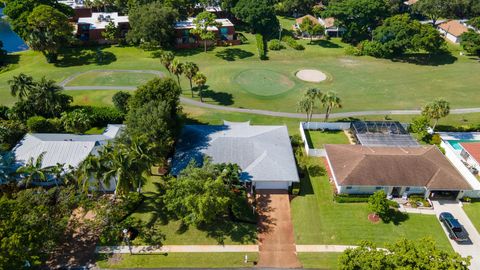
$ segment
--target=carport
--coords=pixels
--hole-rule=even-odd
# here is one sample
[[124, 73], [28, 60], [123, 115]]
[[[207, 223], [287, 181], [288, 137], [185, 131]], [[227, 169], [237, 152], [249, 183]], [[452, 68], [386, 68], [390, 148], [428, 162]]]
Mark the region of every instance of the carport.
[[428, 197], [433, 200], [456, 200], [458, 197], [460, 193], [460, 191], [458, 190], [431, 190], [429, 195]]

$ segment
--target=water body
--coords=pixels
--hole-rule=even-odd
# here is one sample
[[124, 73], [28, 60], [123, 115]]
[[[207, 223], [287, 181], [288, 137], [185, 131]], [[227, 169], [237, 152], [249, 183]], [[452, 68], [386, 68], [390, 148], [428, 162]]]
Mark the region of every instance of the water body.
[[10, 26], [7, 22], [5, 18], [3, 18], [3, 8], [0, 8], [0, 40], [3, 42], [4, 48], [7, 52], [17, 52], [21, 51], [28, 50], [28, 47], [22, 39], [12, 30]]

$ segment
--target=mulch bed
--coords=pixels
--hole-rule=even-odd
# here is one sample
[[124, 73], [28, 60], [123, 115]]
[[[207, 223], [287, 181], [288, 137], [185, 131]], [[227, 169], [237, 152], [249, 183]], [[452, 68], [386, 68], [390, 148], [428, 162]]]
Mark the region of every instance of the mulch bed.
[[368, 220], [373, 223], [375, 224], [380, 222], [380, 218], [379, 216], [372, 213], [368, 215]]

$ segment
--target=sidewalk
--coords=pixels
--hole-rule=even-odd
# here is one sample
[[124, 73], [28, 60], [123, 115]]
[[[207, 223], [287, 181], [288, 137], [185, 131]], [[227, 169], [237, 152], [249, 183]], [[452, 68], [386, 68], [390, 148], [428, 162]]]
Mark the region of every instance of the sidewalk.
[[152, 246], [131, 246], [131, 251], [130, 251], [128, 246], [98, 246], [95, 251], [96, 253], [119, 254], [124, 254], [133, 253], [137, 254], [142, 253], [148, 254], [149, 253], [166, 253], [170, 252], [187, 253], [208, 252], [210, 253], [233, 252], [258, 252], [259, 250], [258, 245], [165, 245], [160, 247]]
[[299, 252], [321, 252], [319, 253], [328, 252], [344, 252], [346, 249], [351, 248], [355, 248], [358, 246], [338, 245], [296, 245], [296, 251]]
[[419, 214], [435, 215], [435, 213], [434, 209], [427, 209], [411, 208], [407, 208], [400, 204], [399, 211], [408, 213]]

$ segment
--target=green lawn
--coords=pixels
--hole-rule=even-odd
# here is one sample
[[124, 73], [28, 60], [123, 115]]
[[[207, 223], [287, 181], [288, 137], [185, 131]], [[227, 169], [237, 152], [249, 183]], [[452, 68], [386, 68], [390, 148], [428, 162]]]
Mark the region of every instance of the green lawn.
[[[369, 240], [382, 246], [386, 243], [394, 241], [401, 237], [405, 237], [412, 240], [424, 237], [432, 237], [441, 248], [452, 251], [452, 249], [440, 225], [434, 216], [417, 214], [410, 214], [405, 218], [399, 215], [395, 218], [396, 222], [373, 224], [366, 218], [369, 213], [366, 203], [334, 203], [332, 189], [327, 176], [305, 178], [301, 184], [301, 195], [294, 198], [291, 203], [292, 211], [292, 216], [297, 244], [337, 244], [354, 245], [363, 240]], [[315, 159], [311, 158], [311, 163], [323, 166], [323, 162], [320, 158]]]
[[[109, 260], [109, 256], [103, 255], [98, 257], [97, 262], [98, 266], [102, 268], [228, 268], [253, 267], [255, 262], [258, 260], [258, 253], [169, 253], [167, 254], [152, 254], [130, 255], [131, 254], [114, 255], [114, 259]], [[244, 256], [248, 254], [248, 262], [244, 264]]]
[[[452, 108], [478, 106], [477, 89], [477, 75], [480, 71], [480, 63], [471, 57], [459, 55], [458, 47], [450, 46], [453, 51], [452, 56], [432, 57], [425, 63], [415, 63], [377, 59], [370, 57], [360, 57], [346, 56], [344, 52], [345, 45], [339, 39], [335, 39], [308, 44], [309, 40], [299, 40], [307, 48], [301, 52], [289, 48], [279, 51], [269, 51], [269, 61], [260, 61], [256, 55], [257, 51], [253, 35], [245, 34], [250, 43], [238, 46], [226, 47], [218, 47], [205, 53], [201, 49], [176, 51], [177, 57], [182, 61], [192, 61], [198, 64], [201, 70], [207, 77], [208, 90], [204, 94], [206, 102], [231, 106], [295, 112], [298, 99], [308, 87], [319, 87], [322, 91], [333, 90], [338, 92], [343, 101], [343, 108], [335, 111], [355, 111], [383, 109], [407, 109], [420, 108], [424, 103], [440, 96], [451, 102]], [[165, 71], [157, 58], [152, 57], [152, 53], [137, 48], [136, 47], [101, 47], [102, 57], [98, 57], [98, 47], [89, 47], [82, 49], [69, 49], [63, 58], [56, 64], [48, 64], [40, 53], [30, 51], [19, 53], [19, 61], [12, 70], [0, 74], [0, 104], [11, 104], [14, 100], [9, 94], [7, 81], [22, 72], [38, 78], [42, 76], [59, 81], [73, 74], [89, 70], [108, 69], [144, 69]], [[123, 76], [100, 73], [88, 73], [71, 84], [84, 85], [93, 83], [101, 85], [120, 86], [126, 83], [134, 85], [147, 79], [144, 75], [132, 74]], [[295, 76], [296, 71], [306, 68], [318, 69], [328, 74], [330, 80], [320, 83], [309, 83], [298, 80]], [[107, 99], [92, 98], [84, 100], [80, 102], [96, 104], [109, 103]], [[293, 20], [282, 18], [281, 21], [286, 33], [291, 27]], [[188, 81], [182, 77], [182, 83], [185, 97], [190, 95]], [[81, 96], [97, 95], [91, 92], [87, 93]]]
[[331, 270], [338, 269], [338, 260], [341, 254], [342, 253], [335, 253], [297, 253], [297, 256], [304, 268], [311, 269], [329, 269]]
[[[203, 244], [207, 245], [226, 244], [255, 244], [257, 239], [257, 231], [256, 224], [236, 223], [227, 221], [208, 228], [208, 230], [202, 230], [191, 226], [187, 228], [183, 228], [180, 221], [171, 221], [166, 224], [161, 226], [161, 232], [165, 234], [166, 238], [163, 244], [168, 245], [198, 245]], [[143, 189], [144, 193], [147, 197], [142, 205], [131, 215], [147, 223], [162, 217], [162, 210], [159, 206], [156, 200], [160, 189], [161, 177], [154, 176], [149, 178]], [[134, 245], [144, 245], [138, 240], [133, 242]]]
[[158, 76], [150, 73], [140, 73], [118, 72], [110, 72], [90, 72], [81, 74], [73, 80], [68, 83], [67, 86], [137, 86], [145, 83], [154, 78]]
[[310, 147], [317, 149], [325, 148], [324, 147], [325, 144], [349, 144], [349, 141], [347, 137], [343, 131], [321, 131], [309, 130], [305, 130], [305, 134]]
[[474, 225], [478, 232], [480, 232], [480, 202], [473, 202], [471, 203], [464, 203], [463, 208], [466, 213], [467, 214]]

